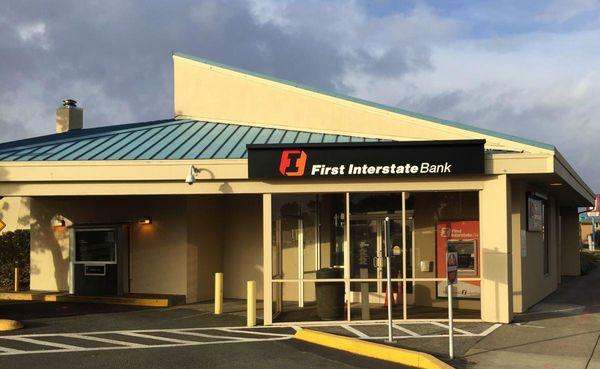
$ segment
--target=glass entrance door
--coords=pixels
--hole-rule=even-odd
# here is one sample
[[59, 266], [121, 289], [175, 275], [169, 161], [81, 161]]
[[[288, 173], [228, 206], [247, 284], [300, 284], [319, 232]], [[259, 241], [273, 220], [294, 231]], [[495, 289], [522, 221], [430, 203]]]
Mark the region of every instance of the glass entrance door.
[[[387, 281], [386, 262], [384, 248], [384, 221], [386, 216], [379, 215], [352, 216], [350, 229], [351, 251], [351, 279], [367, 279], [376, 281], [362, 282], [353, 285], [353, 290], [360, 290], [362, 294], [368, 291], [370, 303], [384, 304]], [[402, 219], [398, 216], [390, 217], [391, 225], [392, 251], [391, 260], [391, 277], [394, 281], [391, 286], [396, 297], [395, 304], [402, 296], [402, 282], [398, 280], [403, 278]], [[412, 247], [411, 226], [407, 223], [407, 235], [406, 260], [407, 278], [412, 277]], [[406, 292], [412, 293], [412, 288]]]

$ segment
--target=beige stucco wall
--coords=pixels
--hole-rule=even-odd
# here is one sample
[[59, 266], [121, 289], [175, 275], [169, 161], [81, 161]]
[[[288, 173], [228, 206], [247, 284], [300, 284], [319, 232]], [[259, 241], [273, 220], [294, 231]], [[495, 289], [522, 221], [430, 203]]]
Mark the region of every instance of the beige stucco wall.
[[511, 184], [506, 175], [489, 176], [484, 185], [484, 189], [480, 193], [480, 236], [482, 252], [481, 275], [481, 316], [484, 321], [507, 323], [511, 321], [513, 316], [512, 299], [512, 266], [511, 205]]
[[[142, 197], [33, 198], [32, 203], [32, 246], [31, 250], [32, 272], [31, 290], [65, 291], [69, 289], [69, 239], [70, 225], [90, 223], [131, 223], [131, 293], [157, 293], [186, 295], [188, 303], [212, 299], [214, 295], [214, 272], [225, 272], [224, 297], [229, 298], [246, 298], [246, 280], [257, 280], [257, 297], [262, 299], [262, 197], [255, 195], [244, 196]], [[50, 220], [58, 215], [67, 219], [67, 227], [53, 227]], [[152, 217], [152, 225], [139, 225], [137, 220], [146, 217]]]
[[224, 280], [224, 297], [246, 299], [246, 281], [251, 280], [256, 281], [257, 299], [263, 299], [263, 267], [262, 250], [263, 246], [262, 233], [262, 196], [256, 195], [226, 196], [223, 206], [225, 213], [221, 230], [224, 234], [223, 258]]
[[[535, 187], [530, 186], [523, 182], [514, 182], [511, 200], [512, 204], [512, 214], [513, 228], [511, 234], [513, 245], [513, 253], [512, 257], [513, 263], [513, 308], [515, 313], [523, 312], [554, 291], [560, 282], [559, 261], [560, 251], [558, 247], [560, 234], [559, 229], [559, 212], [557, 202], [554, 198], [550, 197], [547, 202], [549, 210], [548, 217], [548, 234], [549, 270], [547, 274], [544, 273], [544, 240], [541, 232], [530, 232], [526, 230], [527, 198], [527, 191], [538, 191]], [[569, 269], [576, 263], [571, 260], [572, 254], [566, 253], [568, 259], [564, 261]], [[567, 223], [572, 222], [566, 215], [565, 219]], [[576, 213], [573, 217], [577, 222]], [[567, 233], [567, 238], [571, 238]]]
[[[186, 276], [187, 234], [184, 199], [175, 197], [79, 197], [75, 198], [33, 198], [31, 202], [31, 290], [65, 291], [69, 289], [69, 224], [102, 223], [132, 223], [131, 232], [131, 293], [160, 293], [185, 295], [187, 291]], [[52, 227], [52, 217], [63, 216], [67, 221], [67, 227]], [[152, 225], [138, 225], [137, 220], [144, 217], [152, 217]]]
[[513, 273], [512, 279], [513, 283], [513, 308], [515, 313], [523, 312], [523, 299], [522, 264], [522, 259], [526, 258], [526, 243], [523, 244], [522, 239], [526, 241], [526, 235], [525, 231], [526, 223], [526, 183], [519, 181], [512, 181], [511, 204], [511, 216], [512, 226], [511, 235], [513, 248], [514, 252], [512, 252]]
[[[222, 232], [225, 212], [223, 208], [223, 197], [211, 196], [201, 196], [199, 197], [188, 197], [187, 202], [188, 235], [187, 268], [187, 302], [209, 300], [214, 298], [214, 273], [224, 272], [223, 251], [225, 232]], [[225, 280], [230, 277], [227, 275]]]
[[485, 138], [487, 147], [546, 154], [551, 150], [450, 126], [356, 102], [232, 70], [196, 60], [174, 55], [174, 112], [176, 117], [191, 117], [212, 121], [296, 129], [329, 133], [342, 133], [370, 137], [379, 137], [400, 140], [431, 140]]
[[13, 231], [20, 229], [30, 229], [30, 197], [5, 197], [0, 199], [0, 219], [7, 225], [1, 232]]
[[55, 207], [55, 201], [31, 199], [31, 237], [30, 260], [30, 287], [32, 290], [51, 291], [65, 291], [69, 290], [69, 230], [65, 227], [52, 227], [52, 218], [61, 210]]

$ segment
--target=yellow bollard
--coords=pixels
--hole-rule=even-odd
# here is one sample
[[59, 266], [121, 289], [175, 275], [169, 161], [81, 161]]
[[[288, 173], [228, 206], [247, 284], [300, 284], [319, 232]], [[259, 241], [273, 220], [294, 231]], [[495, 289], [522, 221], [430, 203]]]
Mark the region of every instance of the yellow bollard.
[[255, 281], [247, 281], [247, 326], [250, 327], [256, 326], [256, 285]]
[[19, 292], [19, 268], [17, 267], [15, 267], [14, 276], [14, 292]]
[[215, 273], [215, 289], [214, 310], [214, 314], [222, 314], [223, 312], [223, 273], [218, 272], [220, 273]]

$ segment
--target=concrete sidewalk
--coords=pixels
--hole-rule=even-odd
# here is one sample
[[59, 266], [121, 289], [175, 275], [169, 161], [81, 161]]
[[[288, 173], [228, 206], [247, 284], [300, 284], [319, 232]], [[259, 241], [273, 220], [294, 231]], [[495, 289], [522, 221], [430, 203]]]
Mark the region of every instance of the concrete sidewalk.
[[600, 268], [596, 268], [585, 276], [567, 279], [556, 292], [523, 314], [518, 315], [512, 324], [504, 325], [475, 344], [464, 356], [467, 368], [504, 368], [585, 369], [600, 369], [600, 348], [598, 343], [600, 339]]

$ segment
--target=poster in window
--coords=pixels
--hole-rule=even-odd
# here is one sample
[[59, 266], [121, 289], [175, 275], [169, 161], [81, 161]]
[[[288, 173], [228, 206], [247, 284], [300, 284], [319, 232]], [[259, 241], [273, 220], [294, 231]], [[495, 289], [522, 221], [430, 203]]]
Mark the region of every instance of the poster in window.
[[527, 209], [527, 230], [531, 232], [542, 232], [543, 228], [543, 204], [541, 199], [533, 196], [528, 196]]

